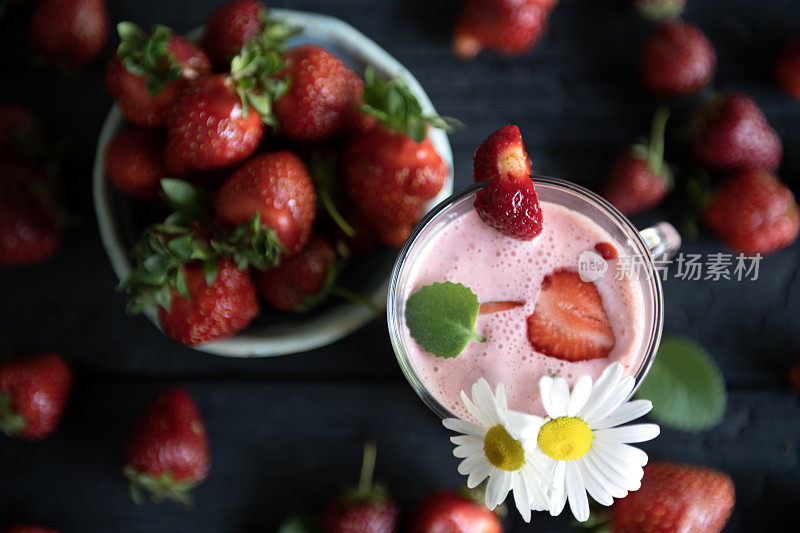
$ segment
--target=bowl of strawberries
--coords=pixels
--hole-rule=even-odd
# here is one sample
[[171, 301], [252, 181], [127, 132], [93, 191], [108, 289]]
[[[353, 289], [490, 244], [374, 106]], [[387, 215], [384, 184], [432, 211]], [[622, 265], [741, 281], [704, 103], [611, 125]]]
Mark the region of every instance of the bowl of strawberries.
[[368, 38], [341, 20], [317, 14], [267, 8], [255, 0], [233, 0], [220, 6], [202, 27], [184, 37], [159, 24], [146, 31], [127, 21], [118, 25], [120, 45], [106, 67], [106, 86], [116, 101], [99, 136], [93, 176], [94, 200], [102, 241], [132, 313], [143, 313], [169, 337], [198, 350], [231, 357], [259, 357], [295, 353], [329, 344], [356, 330], [384, 310], [389, 277], [396, 252], [424, 213], [453, 192], [452, 155], [446, 132], [453, 121], [437, 115], [426, 93], [408, 70]]

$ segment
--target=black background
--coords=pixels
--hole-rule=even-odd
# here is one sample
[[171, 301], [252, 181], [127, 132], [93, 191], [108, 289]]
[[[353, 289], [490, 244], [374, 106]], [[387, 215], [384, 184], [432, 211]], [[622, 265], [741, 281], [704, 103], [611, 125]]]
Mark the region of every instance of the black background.
[[[111, 102], [104, 89], [102, 60], [84, 72], [66, 77], [32, 66], [26, 50], [27, 7], [10, 12], [0, 24], [1, 99], [27, 104], [41, 113], [51, 137], [72, 140], [62, 179], [66, 199], [83, 220], [55, 259], [41, 266], [0, 271], [0, 355], [42, 348], [60, 349], [77, 368], [78, 382], [62, 428], [42, 443], [20, 443], [0, 436], [0, 523], [16, 520], [37, 521], [64, 531], [271, 531], [290, 510], [316, 507], [333, 488], [356, 477], [363, 439], [373, 437], [379, 445], [378, 471], [407, 511], [431, 488], [461, 484], [445, 429], [408, 387], [396, 364], [383, 321], [377, 320], [343, 341], [314, 352], [265, 360], [230, 360], [182, 348], [158, 332], [145, 318], [125, 315], [123, 297], [114, 292], [115, 279], [99, 241], [91, 201], [90, 171], [98, 131]], [[471, 153], [483, 137], [506, 122], [520, 125], [537, 173], [567, 178], [596, 189], [617, 149], [645, 131], [657, 104], [636, 82], [636, 55], [651, 26], [637, 19], [625, 1], [563, 0], [552, 17], [548, 33], [533, 53], [514, 59], [486, 53], [468, 64], [453, 58], [448, 39], [458, 2], [411, 0], [298, 0], [270, 5], [324, 13], [343, 18], [385, 48], [418, 76], [440, 113], [460, 118], [468, 127], [452, 136], [457, 188], [470, 182]], [[718, 428], [695, 435], [669, 431], [644, 447], [651, 456], [704, 464], [729, 471], [737, 486], [737, 505], [727, 531], [783, 531], [795, 529], [796, 502], [800, 499], [800, 402], [785, 384], [785, 368], [800, 355], [800, 243], [762, 261], [758, 282], [669, 280], [665, 285], [665, 334], [685, 335], [705, 345], [724, 372], [730, 396], [725, 420]], [[797, 194], [800, 174], [800, 105], [782, 94], [772, 81], [771, 68], [781, 43], [800, 27], [800, 2], [784, 0], [689, 0], [686, 18], [703, 28], [718, 49], [720, 64], [715, 87], [752, 94], [783, 138], [787, 155], [780, 173]], [[133, 417], [154, 394], [173, 383], [183, 385], [195, 396], [210, 431], [214, 464], [209, 479], [195, 491], [196, 507], [188, 512], [174, 504], [136, 506], [129, 501], [119, 469], [121, 444]], [[145, 26], [159, 21], [183, 32], [200, 25], [219, 2], [212, 0], [110, 0], [112, 21], [131, 20]], [[678, 139], [680, 118], [711, 92], [674, 103], [670, 137]], [[706, 234], [684, 246], [684, 252], [713, 253], [725, 248]], [[564, 531], [570, 522], [538, 514], [533, 522], [539, 531]], [[674, 220], [675, 199], [664, 209], [635, 218], [641, 227], [666, 216]], [[672, 142], [667, 155], [681, 162], [680, 146]], [[509, 530], [523, 530], [523, 524], [512, 517]]]

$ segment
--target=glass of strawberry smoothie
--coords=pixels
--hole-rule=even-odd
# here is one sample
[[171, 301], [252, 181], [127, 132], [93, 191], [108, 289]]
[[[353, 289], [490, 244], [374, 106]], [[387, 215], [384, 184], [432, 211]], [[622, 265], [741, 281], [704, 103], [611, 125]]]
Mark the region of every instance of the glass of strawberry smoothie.
[[[438, 416], [469, 418], [460, 398], [460, 391], [469, 391], [473, 383], [483, 376], [492, 386], [504, 383], [510, 409], [543, 415], [538, 386], [540, 376], [558, 374], [571, 384], [585, 373], [596, 379], [610, 362], [619, 361], [639, 385], [647, 373], [660, 343], [663, 321], [662, 286], [653, 260], [670, 256], [680, 247], [680, 236], [672, 226], [663, 222], [640, 232], [628, 219], [597, 194], [572, 183], [548, 177], [534, 177], [534, 182], [543, 213], [543, 232], [531, 241], [513, 240], [483, 223], [473, 207], [475, 196], [484, 183], [471, 186], [438, 205], [419, 224], [399, 254], [390, 283], [387, 308], [389, 333], [399, 364], [416, 393]], [[418, 346], [405, 323], [405, 305], [410, 295], [424, 285], [446, 281], [464, 284], [477, 294], [479, 303], [505, 302], [499, 305], [482, 307], [475, 326], [486, 342], [470, 342], [456, 358], [436, 357]], [[563, 319], [562, 306], [570, 308], [569, 320]]]

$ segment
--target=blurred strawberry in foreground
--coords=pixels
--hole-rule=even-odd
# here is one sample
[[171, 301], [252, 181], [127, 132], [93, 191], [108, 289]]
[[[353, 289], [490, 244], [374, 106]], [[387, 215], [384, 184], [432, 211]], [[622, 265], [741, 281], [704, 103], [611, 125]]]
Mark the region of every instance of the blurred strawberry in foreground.
[[109, 143], [105, 152], [105, 164], [108, 177], [117, 188], [131, 196], [142, 199], [156, 199], [160, 190], [160, 180], [168, 175], [163, 162], [163, 153], [164, 137], [162, 133], [134, 127], [127, 127], [118, 131]]
[[43, 140], [43, 132], [41, 122], [38, 117], [25, 107], [13, 104], [0, 104], [0, 157], [24, 158], [40, 150]]
[[685, 21], [673, 20], [661, 24], [646, 44], [641, 59], [641, 66], [640, 70], [643, 83], [653, 92], [659, 95], [670, 96], [682, 95], [694, 92], [709, 84], [714, 75], [717, 62], [717, 56], [712, 44], [699, 28]]
[[288, 50], [283, 56], [287, 66], [275, 76], [289, 79], [289, 88], [274, 104], [274, 108], [280, 127], [280, 134], [290, 139], [300, 141], [310, 141], [339, 136], [351, 130], [358, 120], [360, 113], [359, 107], [362, 102], [363, 81], [337, 57], [323, 47], [310, 44], [305, 44]]
[[27, 525], [19, 525], [7, 527], [1, 530], [0, 529], [0, 533], [59, 533], [55, 530], [41, 527], [37, 526]]
[[796, 99], [800, 99], [800, 34], [788, 41], [779, 56], [775, 68], [775, 75], [776, 79], [782, 88], [791, 96]]
[[31, 441], [43, 439], [54, 432], [62, 418], [72, 385], [73, 377], [71, 369], [59, 354], [51, 352], [46, 352], [30, 356], [0, 362], [0, 430], [12, 437]]
[[699, 110], [694, 120], [693, 128], [692, 150], [698, 162], [709, 169], [718, 170], [731, 170], [743, 168], [762, 168], [773, 170], [779, 166], [783, 155], [781, 139], [768, 122], [762, 111], [752, 99], [742, 94], [724, 94], [718, 96], [710, 103]]
[[792, 365], [789, 370], [788, 377], [789, 383], [793, 391], [800, 397], [800, 361], [798, 361]]
[[603, 195], [609, 202], [626, 215], [632, 215], [658, 205], [670, 190], [673, 182], [672, 175], [664, 159], [664, 133], [669, 114], [668, 109], [661, 107], [653, 119], [651, 138], [647, 141], [629, 146], [618, 156], [610, 170]]
[[531, 240], [542, 232], [542, 212], [532, 180], [529, 175], [531, 167], [530, 160], [523, 146], [521, 134], [518, 127], [510, 125], [499, 129], [483, 141], [476, 151], [473, 160], [475, 181], [481, 181], [492, 178], [476, 195], [475, 208], [481, 219], [487, 224], [507, 236], [522, 240]]
[[472, 59], [485, 48], [511, 54], [522, 54], [533, 48], [545, 31], [549, 15], [559, 0], [467, 0], [457, 20], [453, 40], [453, 47], [455, 54], [464, 59]]
[[746, 169], [738, 172], [734, 177], [724, 184], [706, 211], [705, 216], [707, 223], [718, 236], [733, 249], [746, 254], [769, 254], [788, 246], [796, 240], [800, 231], [800, 214], [797, 203], [791, 191], [770, 171], [758, 169]]
[[683, 12], [685, 8], [686, 0], [632, 0], [634, 6], [638, 12], [646, 18], [655, 21], [659, 21], [679, 17]]
[[337, 255], [333, 248], [324, 238], [317, 235], [312, 237], [300, 252], [284, 260], [277, 266], [256, 274], [256, 283], [260, 293], [267, 303], [279, 310], [302, 312], [312, 308], [326, 298], [335, 280]]
[[376, 455], [375, 445], [370, 443], [365, 446], [361, 472], [358, 486], [346, 490], [340, 495], [329, 501], [324, 508], [322, 519], [324, 533], [392, 533], [396, 531], [399, 514], [398, 508], [391, 499], [383, 486], [373, 484], [373, 477]]
[[615, 502], [610, 512], [609, 529], [615, 533], [668, 532], [685, 531], [695, 533], [717, 533], [723, 531], [735, 504], [735, 489], [731, 478], [724, 472], [703, 467], [664, 462], [653, 462], [644, 467], [644, 475], [640, 489]]
[[130, 482], [131, 495], [137, 503], [142, 502], [142, 492], [148, 493], [153, 500], [159, 502], [169, 498], [187, 505], [192, 505], [190, 491], [207, 477], [210, 467], [209, 443], [205, 427], [196, 406], [187, 392], [181, 389], [171, 389], [160, 394], [143, 411], [133, 426], [124, 446], [123, 457], [124, 462], [123, 473]]
[[43, 169], [32, 163], [0, 161], [0, 265], [23, 265], [41, 262], [52, 257], [60, 246], [62, 239], [62, 232], [59, 220], [59, 208], [56, 204], [51, 181]]
[[483, 504], [456, 493], [447, 491], [438, 491], [426, 497], [416, 510], [410, 530], [415, 533], [502, 533], [503, 529], [498, 516], [493, 512], [487, 509]]
[[389, 246], [399, 246], [425, 212], [427, 203], [440, 192], [451, 170], [437, 152], [428, 134], [429, 127], [450, 128], [448, 120], [436, 115], [425, 115], [417, 99], [399, 78], [386, 82], [368, 67], [364, 95], [366, 113], [378, 119], [379, 123], [357, 135], [347, 149], [344, 160], [346, 189], [353, 205], [375, 229], [382, 241]]
[[30, 21], [29, 36], [34, 54], [49, 64], [62, 67], [78, 67], [86, 65], [96, 58], [103, 48], [106, 42], [109, 26], [108, 14], [104, 0], [41, 0], [35, 10]]
[[124, 117], [135, 124], [153, 127], [166, 125], [168, 112], [175, 102], [181, 90], [186, 86], [188, 81], [208, 74], [211, 69], [209, 60], [201, 49], [182, 36], [173, 33], [171, 29], [162, 25], [155, 25], [149, 34], [145, 34], [139, 27], [130, 22], [121, 22], [117, 28], [121, 41], [114, 56], [109, 59], [106, 69], [106, 88], [117, 102]]

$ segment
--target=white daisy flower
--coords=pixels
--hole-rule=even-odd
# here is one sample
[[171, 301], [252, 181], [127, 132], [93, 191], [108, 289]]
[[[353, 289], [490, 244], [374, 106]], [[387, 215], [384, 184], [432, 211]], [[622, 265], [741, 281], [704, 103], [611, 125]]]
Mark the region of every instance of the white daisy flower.
[[589, 507], [587, 493], [600, 504], [610, 506], [615, 498], [622, 498], [640, 488], [644, 465], [648, 459], [646, 453], [628, 444], [648, 441], [658, 436], [660, 430], [657, 424], [641, 424], [616, 427], [642, 416], [652, 409], [652, 402], [645, 400], [625, 401], [633, 389], [635, 382], [634, 377], [624, 376], [622, 364], [615, 362], [608, 366], [593, 386], [591, 376], [583, 375], [575, 384], [571, 393], [564, 378], [543, 377], [540, 381], [541, 400], [548, 416], [538, 433], [536, 454], [545, 459], [554, 488], [549, 494], [551, 515], [555, 516], [561, 513], [567, 500], [576, 519], [582, 522], [589, 518]]
[[486, 380], [482, 378], [472, 386], [472, 400], [462, 390], [461, 397], [466, 407], [478, 423], [452, 418], [444, 419], [443, 423], [446, 428], [462, 434], [450, 438], [456, 446], [453, 453], [455, 457], [464, 459], [457, 468], [460, 474], [468, 476], [467, 486], [472, 489], [489, 477], [485, 499], [486, 507], [492, 510], [505, 500], [512, 489], [516, 506], [526, 522], [530, 521], [531, 510], [544, 510], [549, 507], [546, 492], [553, 485], [547, 480], [544, 457], [534, 454], [537, 434], [545, 419], [531, 415], [509, 410], [503, 384], [497, 384], [494, 395]]

